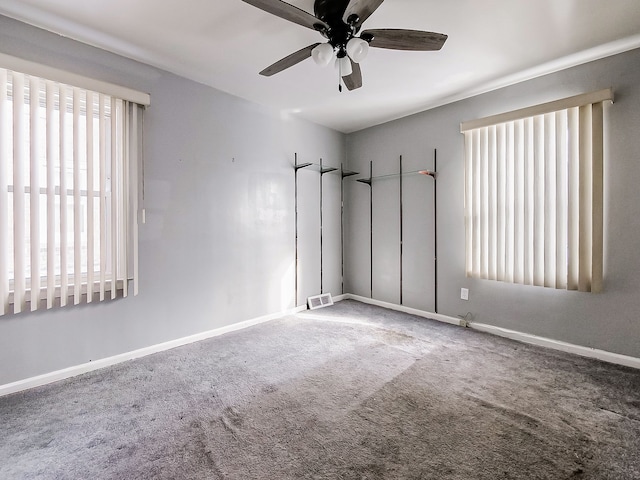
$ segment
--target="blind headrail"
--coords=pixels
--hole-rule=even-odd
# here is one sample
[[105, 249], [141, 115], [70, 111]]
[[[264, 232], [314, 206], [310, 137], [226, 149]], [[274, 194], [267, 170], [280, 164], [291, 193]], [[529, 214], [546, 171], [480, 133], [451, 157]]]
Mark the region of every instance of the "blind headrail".
[[0, 68], [4, 68], [10, 70], [40, 77], [49, 80], [105, 94], [138, 104], [146, 107], [150, 105], [150, 95], [130, 88], [91, 78], [80, 75], [8, 55], [0, 53]]
[[608, 88], [588, 93], [582, 94], [521, 109], [461, 123], [460, 128], [461, 133], [476, 129], [522, 119], [525, 118], [554, 112], [570, 108], [599, 103], [606, 101], [614, 102], [614, 97], [612, 88]]

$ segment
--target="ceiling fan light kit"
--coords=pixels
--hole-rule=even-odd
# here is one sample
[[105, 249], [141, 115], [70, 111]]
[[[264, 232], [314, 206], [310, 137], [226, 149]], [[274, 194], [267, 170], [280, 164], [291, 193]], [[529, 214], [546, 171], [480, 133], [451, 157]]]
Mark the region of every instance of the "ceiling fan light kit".
[[[323, 67], [328, 65], [334, 57], [336, 50], [338, 53], [335, 58], [339, 60], [346, 58], [346, 54], [354, 63], [359, 63], [365, 59], [368, 53], [369, 43], [361, 38], [353, 37], [347, 43], [345, 48], [341, 48], [335, 49], [330, 43], [325, 43], [317, 45], [312, 51], [312, 58], [316, 64]], [[343, 71], [351, 71], [350, 64], [348, 69], [343, 67]], [[350, 63], [349, 62], [345, 63], [345, 66]], [[343, 57], [339, 57], [342, 53]]]
[[353, 71], [352, 65], [350, 59], [346, 56], [337, 59], [336, 62], [337, 62], [341, 78], [346, 77], [352, 75]]
[[325, 66], [329, 65], [334, 57], [334, 50], [332, 46], [328, 43], [323, 43], [315, 47], [312, 51], [312, 57], [315, 63], [320, 66]]
[[[341, 79], [349, 91], [362, 87], [362, 74], [358, 64], [365, 59], [370, 47], [400, 50], [421, 51], [431, 51], [440, 50], [447, 39], [447, 35], [437, 33], [402, 29], [379, 29], [360, 32], [363, 23], [374, 13], [384, 0], [314, 0], [314, 15], [280, 0], [242, 0], [247, 3], [286, 20], [317, 31], [327, 39], [328, 43], [314, 44], [304, 48], [282, 59], [263, 70], [260, 75], [271, 76], [297, 64], [311, 56], [317, 65], [326, 66], [336, 57]], [[338, 89], [342, 90], [341, 83]]]
[[346, 48], [348, 56], [355, 62], [359, 63], [365, 59], [368, 53], [369, 43], [361, 38], [353, 37], [347, 43]]

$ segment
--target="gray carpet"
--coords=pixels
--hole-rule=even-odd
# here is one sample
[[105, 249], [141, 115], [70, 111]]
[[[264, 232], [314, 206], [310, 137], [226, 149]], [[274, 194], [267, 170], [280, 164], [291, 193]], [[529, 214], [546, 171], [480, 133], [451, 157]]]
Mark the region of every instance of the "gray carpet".
[[328, 308], [289, 317], [0, 399], [0, 479], [243, 479], [640, 479], [640, 371], [629, 369], [527, 345], [351, 301], [345, 301]]

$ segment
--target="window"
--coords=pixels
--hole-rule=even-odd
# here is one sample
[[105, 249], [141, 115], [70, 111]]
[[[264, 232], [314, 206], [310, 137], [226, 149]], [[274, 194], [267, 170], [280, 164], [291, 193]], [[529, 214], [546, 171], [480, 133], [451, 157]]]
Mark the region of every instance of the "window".
[[0, 314], [38, 309], [42, 299], [50, 309], [59, 301], [60, 305], [116, 297], [118, 291], [127, 296], [129, 279], [134, 279], [134, 294], [137, 290], [137, 181], [140, 120], [139, 105], [115, 96], [0, 67]]
[[466, 275], [478, 278], [563, 289], [598, 292], [602, 289], [603, 260], [603, 102], [613, 100], [611, 89], [595, 92], [462, 124], [461, 129], [465, 136], [465, 185]]

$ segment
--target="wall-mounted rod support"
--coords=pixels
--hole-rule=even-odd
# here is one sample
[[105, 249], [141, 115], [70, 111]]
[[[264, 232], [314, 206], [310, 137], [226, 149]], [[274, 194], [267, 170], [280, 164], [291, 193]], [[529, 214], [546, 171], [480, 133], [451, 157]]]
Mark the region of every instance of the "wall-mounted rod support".
[[403, 305], [403, 175], [403, 171], [402, 164], [403, 158], [400, 154], [399, 161], [399, 196], [400, 230], [400, 266], [400, 305]]
[[325, 173], [323, 167], [323, 161], [321, 157], [320, 162], [320, 199], [319, 203], [320, 211], [320, 293], [323, 294], [324, 293], [323, 286], [323, 174]]
[[437, 233], [437, 149], [434, 149], [434, 171], [426, 170], [418, 172], [421, 174], [431, 176], [434, 180], [434, 190], [433, 188], [434, 195], [433, 199], [434, 219], [434, 313], [438, 313], [438, 283], [437, 238], [438, 238]]
[[371, 178], [373, 177], [373, 163], [374, 162], [370, 161], [370, 173], [368, 185], [369, 185], [370, 197], [370, 298], [374, 299], [373, 298], [373, 199]]
[[298, 164], [294, 165], [294, 167], [295, 171], [312, 165], [312, 163], [308, 162], [310, 163], [306, 163]]
[[358, 172], [347, 170], [345, 170], [343, 165], [341, 165], [341, 198], [340, 197], [341, 205], [341, 294], [344, 294], [344, 179], [350, 176], [357, 175]]
[[369, 186], [370, 196], [370, 297], [373, 298], [373, 197], [372, 190], [373, 168], [373, 163], [374, 162], [370, 161], [370, 173], [368, 178], [357, 179], [357, 183], [358, 182], [365, 184]]
[[294, 183], [295, 207], [294, 211], [295, 223], [295, 279], [295, 294], [294, 307], [298, 307], [298, 285], [299, 281], [298, 276], [298, 264], [299, 260], [298, 249], [298, 170], [312, 165], [312, 163], [306, 163], [298, 164], [298, 158], [297, 153], [295, 153], [294, 170]]
[[438, 238], [437, 231], [437, 177], [435, 172], [437, 172], [437, 149], [434, 149], [434, 170], [433, 174], [434, 184], [434, 197], [433, 201], [434, 205], [434, 313], [438, 313], [438, 255], [437, 242]]
[[320, 162], [320, 293], [323, 294], [324, 293], [323, 282], [323, 178], [324, 174], [338, 170], [338, 168], [334, 167], [327, 167], [323, 166], [323, 161], [321, 157]]

